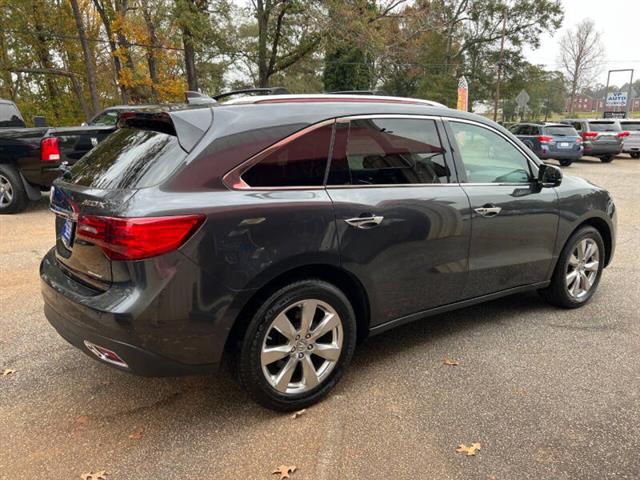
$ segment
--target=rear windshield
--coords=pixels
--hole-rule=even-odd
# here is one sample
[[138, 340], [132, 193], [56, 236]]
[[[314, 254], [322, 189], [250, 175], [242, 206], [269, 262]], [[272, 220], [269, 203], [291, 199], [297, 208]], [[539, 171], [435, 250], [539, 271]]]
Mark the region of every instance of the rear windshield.
[[589, 124], [591, 131], [602, 132], [611, 132], [620, 131], [620, 129], [615, 122], [589, 122]]
[[630, 131], [640, 131], [640, 121], [636, 122], [621, 122], [621, 125], [622, 129]]
[[567, 126], [547, 126], [546, 129], [547, 134], [557, 136], [578, 136], [577, 131], [573, 127]]
[[122, 128], [112, 134], [94, 148], [71, 168], [71, 182], [80, 185], [103, 189], [128, 189], [148, 187], [159, 183], [169, 176], [185, 158], [186, 154], [179, 145], [177, 136], [150, 130], [127, 128]]

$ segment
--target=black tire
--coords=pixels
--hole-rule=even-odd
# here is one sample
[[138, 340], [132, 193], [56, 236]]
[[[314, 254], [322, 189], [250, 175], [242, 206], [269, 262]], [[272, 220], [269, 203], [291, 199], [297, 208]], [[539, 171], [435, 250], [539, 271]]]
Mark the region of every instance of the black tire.
[[[605, 258], [605, 247], [600, 234], [594, 227], [586, 226], [581, 228], [572, 235], [566, 243], [558, 260], [549, 286], [540, 290], [541, 294], [550, 304], [564, 308], [576, 308], [585, 305], [592, 297], [597, 289], [602, 274]], [[597, 273], [591, 287], [583, 297], [578, 299], [571, 295], [565, 280], [568, 271], [570, 258], [579, 243], [585, 239], [592, 239], [597, 245], [599, 252], [599, 261]]]
[[[239, 383], [256, 402], [270, 409], [281, 411], [292, 411], [305, 408], [321, 400], [338, 382], [351, 360], [356, 345], [356, 323], [353, 308], [344, 293], [332, 284], [318, 279], [308, 279], [298, 281], [277, 290], [257, 309], [248, 326], [233, 365]], [[330, 306], [337, 314], [342, 330], [342, 347], [338, 359], [322, 381], [315, 387], [299, 393], [287, 393], [279, 391], [271, 384], [263, 370], [261, 359], [262, 348], [273, 321], [280, 314], [294, 307], [296, 303], [308, 299], [319, 300]], [[301, 350], [296, 350], [273, 364], [277, 367], [279, 362], [297, 362], [294, 373], [286, 385], [291, 385], [297, 372], [302, 373], [302, 360], [295, 360], [302, 351], [312, 359], [313, 351], [306, 352], [303, 346]]]
[[631, 158], [637, 159], [640, 158], [640, 152], [632, 152], [631, 154], [630, 152]]
[[560, 166], [567, 167], [571, 165], [573, 163], [572, 160], [559, 160]]
[[614, 157], [613, 155], [603, 155], [605, 156], [601, 156], [600, 159], [602, 163], [609, 163], [613, 161]]
[[0, 214], [11, 214], [18, 213], [25, 209], [28, 203], [28, 197], [23, 184], [22, 179], [15, 167], [11, 165], [0, 164]]

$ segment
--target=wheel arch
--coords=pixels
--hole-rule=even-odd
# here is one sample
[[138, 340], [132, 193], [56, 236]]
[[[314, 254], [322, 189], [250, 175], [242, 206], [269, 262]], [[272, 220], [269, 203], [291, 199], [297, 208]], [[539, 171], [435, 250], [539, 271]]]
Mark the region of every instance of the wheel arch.
[[231, 328], [225, 344], [225, 354], [235, 351], [238, 343], [251, 319], [252, 312], [274, 292], [280, 288], [292, 282], [304, 279], [319, 279], [335, 285], [347, 296], [353, 308], [356, 317], [357, 341], [360, 342], [366, 338], [369, 332], [370, 310], [369, 298], [361, 282], [352, 274], [340, 267], [328, 264], [311, 264], [293, 268], [281, 273], [268, 281], [254, 292], [242, 306]]
[[611, 228], [605, 220], [599, 217], [589, 217], [581, 222], [570, 232], [565, 241], [563, 247], [574, 234], [581, 228], [588, 226], [595, 228], [600, 234], [603, 240], [605, 248], [605, 267], [608, 266], [612, 256], [612, 251], [613, 241]]

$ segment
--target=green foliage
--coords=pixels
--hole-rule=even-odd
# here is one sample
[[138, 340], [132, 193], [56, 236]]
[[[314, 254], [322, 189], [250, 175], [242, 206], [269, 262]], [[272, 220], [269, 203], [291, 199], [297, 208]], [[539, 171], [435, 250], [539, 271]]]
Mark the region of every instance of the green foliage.
[[373, 63], [371, 57], [361, 49], [353, 46], [344, 45], [334, 48], [326, 54], [323, 78], [324, 87], [325, 91], [366, 90], [371, 88], [373, 77]]

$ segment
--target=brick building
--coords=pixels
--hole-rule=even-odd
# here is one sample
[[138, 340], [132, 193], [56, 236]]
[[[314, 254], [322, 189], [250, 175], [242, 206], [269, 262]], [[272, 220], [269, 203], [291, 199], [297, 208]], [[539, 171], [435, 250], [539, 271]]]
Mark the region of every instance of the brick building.
[[[587, 95], [579, 94], [574, 97], [574, 112], [590, 112], [595, 113], [604, 111], [604, 100], [601, 98], [595, 98]], [[637, 96], [631, 99], [630, 108], [631, 113], [640, 111], [640, 97]], [[565, 112], [570, 112], [570, 98], [565, 99]], [[607, 110], [614, 111], [624, 111], [624, 108], [620, 107], [611, 107]]]

